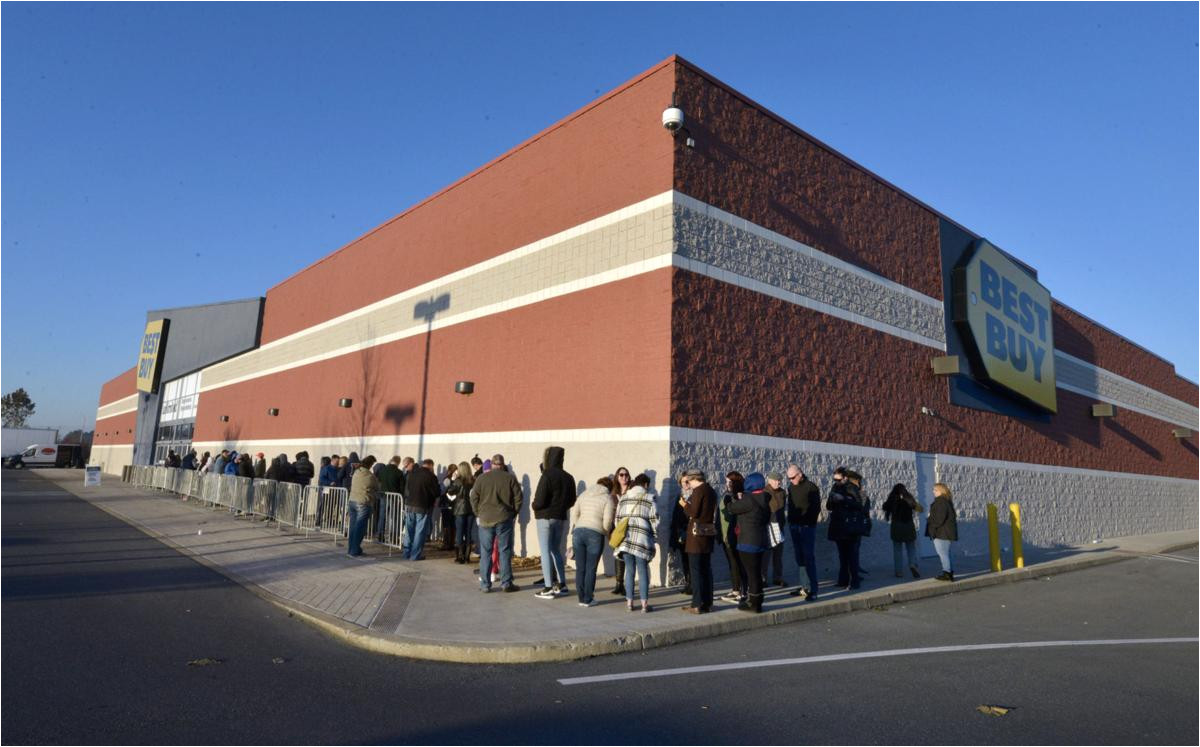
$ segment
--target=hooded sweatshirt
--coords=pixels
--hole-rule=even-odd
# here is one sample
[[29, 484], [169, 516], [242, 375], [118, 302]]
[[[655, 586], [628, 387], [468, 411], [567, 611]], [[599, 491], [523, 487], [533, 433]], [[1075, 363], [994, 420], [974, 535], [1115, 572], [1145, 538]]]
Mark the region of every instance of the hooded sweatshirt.
[[532, 507], [536, 519], [566, 520], [569, 511], [576, 501], [576, 487], [575, 478], [563, 468], [565, 451], [562, 447], [550, 446], [545, 450], [542, 463], [543, 470], [536, 489]]

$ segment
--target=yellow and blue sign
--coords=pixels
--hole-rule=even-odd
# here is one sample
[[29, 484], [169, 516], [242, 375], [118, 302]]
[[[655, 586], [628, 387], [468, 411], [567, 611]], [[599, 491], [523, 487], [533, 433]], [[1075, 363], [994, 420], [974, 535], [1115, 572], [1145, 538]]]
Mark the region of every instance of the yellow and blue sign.
[[167, 334], [169, 330], [169, 319], [161, 319], [147, 323], [139, 352], [137, 367], [137, 387], [138, 391], [149, 393], [157, 393], [161, 374], [161, 363], [165, 349]]
[[974, 242], [953, 272], [953, 319], [970, 352], [976, 375], [1051, 413], [1057, 412], [1051, 294], [1031, 274], [987, 241], [981, 239]]

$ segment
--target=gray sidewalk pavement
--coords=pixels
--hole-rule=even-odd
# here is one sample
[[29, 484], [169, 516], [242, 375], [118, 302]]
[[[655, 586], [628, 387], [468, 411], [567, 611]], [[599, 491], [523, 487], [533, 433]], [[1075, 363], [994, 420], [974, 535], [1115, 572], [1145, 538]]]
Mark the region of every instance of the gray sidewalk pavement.
[[346, 555], [344, 539], [336, 544], [330, 536], [282, 531], [259, 520], [236, 518], [225, 510], [206, 509], [172, 494], [136, 488], [105, 474], [102, 486], [85, 488], [80, 470], [42, 470], [37, 473], [63, 489], [116, 516], [347, 642], [380, 652], [425, 659], [480, 663], [511, 663], [569, 660], [602, 654], [632, 651], [962, 591], [1115, 562], [1137, 555], [1168, 552], [1197, 544], [1197, 530], [1118, 538], [1079, 547], [1067, 547], [1026, 557], [1026, 568], [990, 573], [985, 558], [956, 558], [956, 582], [935, 582], [936, 559], [921, 566], [926, 578], [916, 581], [893, 578], [890, 568], [873, 568], [862, 589], [850, 592], [823, 588], [820, 602], [807, 602], [776, 588], [768, 594], [762, 615], [745, 614], [726, 603], [704, 616], [683, 615], [679, 610], [691, 601], [673, 588], [651, 590], [652, 613], [627, 612], [623, 598], [608, 594], [612, 582], [599, 578], [595, 608], [578, 607], [574, 594], [546, 601], [532, 596], [541, 586], [541, 570], [517, 571], [521, 593], [480, 594], [476, 566], [454, 564], [450, 553], [431, 552], [427, 560], [412, 563], [378, 545], [364, 544], [365, 555], [353, 559]]

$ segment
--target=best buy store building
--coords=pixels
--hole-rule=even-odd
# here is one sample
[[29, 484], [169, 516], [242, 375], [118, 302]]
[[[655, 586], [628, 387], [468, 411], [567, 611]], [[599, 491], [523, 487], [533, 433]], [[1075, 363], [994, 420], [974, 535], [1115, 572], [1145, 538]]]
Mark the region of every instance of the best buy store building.
[[[384, 224], [269, 289], [263, 298], [149, 313], [138, 365], [102, 387], [93, 459], [109, 471], [160, 460], [166, 448], [252, 451], [428, 456], [442, 464], [502, 452], [531, 491], [545, 445], [564, 445], [568, 470], [586, 484], [623, 466], [650, 474], [667, 515], [680, 471], [697, 466], [713, 476], [800, 464], [825, 490], [833, 466], [847, 464], [864, 474], [877, 507], [893, 484], [902, 481], [927, 500], [936, 479], [954, 487], [966, 553], [981, 551], [986, 503], [1021, 502], [1028, 543], [1043, 546], [1197, 526], [1197, 385], [1176, 375], [1172, 364], [1060, 303], [1038, 281], [1035, 261], [997, 237], [980, 237], [679, 58], [673, 56]], [[674, 135], [661, 127], [661, 112], [674, 101], [685, 114], [684, 129]], [[517, 552], [537, 554], [531, 519], [522, 515]], [[470, 397], [454, 392], [459, 381], [475, 383]], [[886, 537], [866, 549], [887, 555]]]

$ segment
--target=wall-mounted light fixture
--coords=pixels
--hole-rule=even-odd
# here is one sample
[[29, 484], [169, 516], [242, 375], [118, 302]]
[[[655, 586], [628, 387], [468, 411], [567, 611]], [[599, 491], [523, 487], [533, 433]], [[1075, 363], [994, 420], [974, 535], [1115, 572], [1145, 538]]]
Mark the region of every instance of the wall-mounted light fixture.
[[958, 356], [939, 356], [931, 359], [931, 365], [934, 374], [939, 376], [952, 375], [960, 373], [960, 360]]
[[228, 415], [222, 415], [218, 417], [221, 422], [228, 422], [230, 418], [229, 417]]
[[338, 406], [342, 408], [349, 408], [352, 406], [353, 400], [349, 398], [341, 398], [338, 402]]
[[474, 381], [457, 381], [455, 384], [455, 392], [464, 395], [471, 395], [474, 391]]
[[1185, 428], [1177, 428], [1172, 431], [1173, 438], [1174, 437], [1181, 440], [1190, 438], [1195, 435], [1191, 429]]
[[1094, 418], [1107, 418], [1116, 416], [1116, 408], [1110, 403], [1096, 403], [1091, 405], [1091, 416]]
[[267, 413], [270, 416], [278, 416], [279, 412], [279, 408], [268, 408]]

